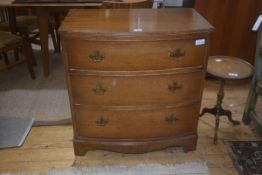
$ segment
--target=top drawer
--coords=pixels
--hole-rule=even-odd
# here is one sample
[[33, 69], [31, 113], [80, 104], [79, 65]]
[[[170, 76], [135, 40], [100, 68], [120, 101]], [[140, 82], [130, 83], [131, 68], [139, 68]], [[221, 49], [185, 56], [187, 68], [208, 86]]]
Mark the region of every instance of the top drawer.
[[188, 39], [186, 40], [162, 41], [95, 41], [73, 40], [68, 40], [66, 45], [68, 67], [72, 69], [106, 70], [122, 71], [137, 70], [158, 70], [172, 68], [191, 67], [203, 65], [205, 61], [206, 49], [206, 44], [195, 45], [196, 41], [192, 39]]

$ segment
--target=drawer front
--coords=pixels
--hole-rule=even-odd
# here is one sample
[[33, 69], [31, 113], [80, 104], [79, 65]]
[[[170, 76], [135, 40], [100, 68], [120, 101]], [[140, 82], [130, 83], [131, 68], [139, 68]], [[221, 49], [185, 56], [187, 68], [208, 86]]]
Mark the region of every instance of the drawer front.
[[175, 136], [183, 134], [191, 134], [196, 132], [199, 110], [199, 104], [187, 106], [165, 109], [139, 110], [138, 111], [134, 110], [99, 110], [85, 109], [81, 107], [75, 107], [74, 110], [75, 119], [77, 136], [87, 137], [92, 138], [119, 138], [117, 139], [147, 138]]
[[201, 92], [203, 81], [203, 71], [197, 72], [180, 74], [166, 75], [144, 76], [130, 77], [108, 76], [82, 76], [72, 75], [70, 76], [72, 97], [73, 104], [105, 105], [115, 106], [132, 105], [138, 105], [167, 104], [181, 102], [185, 102], [195, 100], [199, 100], [201, 97]]
[[68, 68], [79, 69], [102, 70], [157, 70], [169, 68], [188, 67], [192, 67], [202, 65], [204, 64], [204, 60], [206, 53], [206, 45], [195, 46], [195, 40], [188, 40], [166, 41], [150, 41], [152, 42], [144, 41], [117, 41], [114, 42], [110, 41], [86, 41], [70, 40], [67, 47], [68, 63]]

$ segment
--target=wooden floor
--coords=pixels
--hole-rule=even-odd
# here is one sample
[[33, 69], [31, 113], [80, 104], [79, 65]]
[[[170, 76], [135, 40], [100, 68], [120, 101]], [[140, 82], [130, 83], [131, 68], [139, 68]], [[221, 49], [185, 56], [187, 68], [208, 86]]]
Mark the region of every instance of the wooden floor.
[[[43, 172], [48, 169], [53, 168], [62, 168], [69, 167], [74, 163], [75, 159], [84, 159], [79, 157], [75, 158], [73, 151], [72, 142], [73, 131], [71, 126], [48, 126], [44, 127], [33, 127], [24, 144], [21, 148], [8, 149], [0, 150], [0, 172], [26, 172], [39, 171]], [[240, 126], [234, 126], [221, 116], [221, 120], [219, 132], [219, 144], [214, 146], [212, 142], [214, 125], [214, 117], [208, 114], [200, 118], [198, 131], [199, 137], [197, 150], [184, 155], [188, 161], [198, 158], [206, 161], [212, 175], [236, 175], [238, 174], [234, 167], [225, 147], [223, 141], [226, 140], [261, 140], [262, 137], [251, 130], [249, 126], [245, 126], [242, 122]], [[233, 113], [234, 119], [241, 120], [243, 109], [248, 92], [247, 90], [249, 86], [248, 82], [230, 83], [226, 84], [225, 93], [224, 108], [230, 109]], [[218, 84], [216, 81], [207, 81], [203, 99], [202, 106], [206, 106], [213, 107], [215, 101]], [[88, 157], [94, 165], [98, 165], [102, 160], [94, 154], [92, 156]], [[133, 159], [140, 161], [139, 154], [137, 157], [133, 155]], [[119, 160], [110, 159], [115, 162]], [[157, 160], [161, 163], [161, 159]]]

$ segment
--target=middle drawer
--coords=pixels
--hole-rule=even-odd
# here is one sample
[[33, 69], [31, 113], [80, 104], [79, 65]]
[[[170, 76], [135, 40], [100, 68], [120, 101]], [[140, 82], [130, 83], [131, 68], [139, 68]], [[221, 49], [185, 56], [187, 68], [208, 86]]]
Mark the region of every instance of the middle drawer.
[[134, 76], [115, 76], [81, 75], [70, 75], [70, 82], [71, 86], [72, 100], [73, 104], [105, 105], [115, 106], [138, 105], [168, 104], [172, 103], [192, 101], [193, 100], [201, 100], [201, 91], [203, 84], [203, 80], [204, 80], [202, 71], [198, 71], [191, 73], [179, 73], [168, 75], [156, 75]]

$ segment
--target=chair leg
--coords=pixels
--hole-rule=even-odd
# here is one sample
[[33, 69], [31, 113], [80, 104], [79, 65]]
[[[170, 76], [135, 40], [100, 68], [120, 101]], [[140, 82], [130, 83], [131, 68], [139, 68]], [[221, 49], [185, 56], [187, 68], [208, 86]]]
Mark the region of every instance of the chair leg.
[[5, 64], [8, 65], [10, 64], [7, 53], [3, 53], [4, 59]]
[[58, 31], [61, 24], [60, 13], [56, 13], [55, 15], [54, 13], [55, 28], [55, 32], [57, 40], [57, 43], [59, 51], [60, 53], [61, 49], [60, 36], [60, 35]]
[[[31, 47], [31, 51], [32, 50], [31, 41], [29, 34], [29, 31], [25, 28], [24, 29], [20, 29], [20, 31], [21, 35], [25, 37], [25, 38], [28, 42], [30, 47]], [[32, 63], [33, 65], [37, 65], [37, 63], [33, 53], [33, 50], [32, 53]]]
[[17, 47], [15, 50], [14, 48], [14, 53], [15, 61], [18, 61], [19, 59], [19, 49]]
[[30, 75], [32, 79], [35, 79], [35, 73], [33, 69], [32, 63], [33, 55], [33, 51], [30, 43], [26, 42], [25, 41], [22, 47], [22, 52], [26, 59], [27, 65]]
[[58, 31], [58, 29], [55, 29], [57, 41], [58, 49], [59, 52], [61, 52], [61, 48], [60, 35]]
[[256, 103], [257, 99], [256, 88], [257, 80], [256, 82], [256, 77], [254, 76], [252, 80], [248, 96], [245, 107], [244, 112], [242, 119], [243, 122], [248, 125], [251, 121], [250, 112], [254, 110], [255, 108]]
[[52, 40], [54, 47], [54, 51], [56, 52], [60, 52], [60, 49], [58, 45], [57, 38], [55, 34], [53, 25], [51, 24], [49, 24], [49, 32], [51, 35]]

